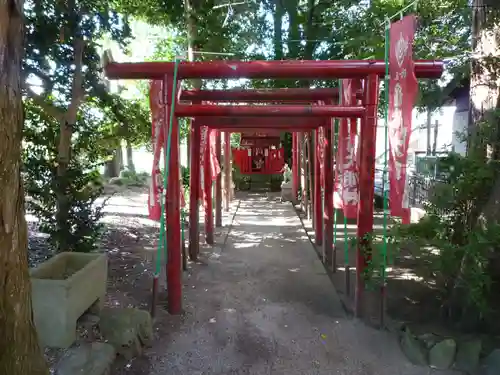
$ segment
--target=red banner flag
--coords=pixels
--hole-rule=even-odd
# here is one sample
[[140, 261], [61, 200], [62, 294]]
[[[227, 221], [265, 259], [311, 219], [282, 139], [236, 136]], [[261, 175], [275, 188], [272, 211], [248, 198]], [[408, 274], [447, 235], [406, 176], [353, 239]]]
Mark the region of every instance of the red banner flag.
[[153, 164], [152, 169], [148, 203], [149, 217], [152, 220], [160, 221], [161, 213], [161, 204], [162, 178], [159, 166], [161, 150], [163, 146], [165, 138], [164, 113], [165, 107], [163, 103], [163, 98], [162, 81], [158, 80], [150, 82], [150, 107], [152, 119], [152, 137], [153, 159]]
[[204, 185], [205, 175], [204, 171], [206, 151], [206, 146], [208, 142], [209, 133], [209, 129], [208, 126], [202, 126], [201, 128], [200, 145], [200, 199], [204, 200]]
[[324, 129], [321, 125], [317, 130], [317, 138], [316, 151], [317, 159], [320, 165], [320, 176], [321, 186], [324, 187], [324, 177], [325, 179], [324, 167], [325, 155], [324, 150], [325, 144]]
[[[359, 198], [359, 176], [356, 153], [357, 121], [354, 119], [341, 119], [338, 136], [338, 142], [337, 161], [335, 171], [336, 171], [334, 205], [335, 208], [342, 208], [346, 218], [353, 219], [357, 217], [357, 213]], [[345, 78], [342, 82], [342, 92], [341, 99], [342, 105], [349, 106], [355, 104], [353, 97], [352, 80]]]
[[416, 16], [405, 16], [401, 21], [393, 23], [390, 28], [389, 85], [389, 107], [388, 111], [389, 125], [389, 162], [390, 202], [391, 215], [402, 218], [403, 223], [410, 223], [410, 210], [408, 198], [407, 167], [408, 149], [412, 126], [412, 113], [415, 100], [418, 93], [418, 83], [414, 73], [413, 50], [413, 43], [416, 24]]
[[[218, 130], [214, 129], [210, 129], [206, 126], [203, 126], [201, 130], [200, 153], [200, 198], [203, 198], [204, 190], [204, 182], [205, 174], [204, 175], [205, 158], [208, 150], [211, 172], [211, 178], [214, 182], [221, 171], [221, 170], [216, 151], [216, 136]], [[206, 149], [209, 147], [209, 150]]]
[[[163, 82], [159, 80], [150, 81], [150, 108], [152, 119], [152, 136], [153, 162], [148, 203], [149, 218], [158, 222], [161, 218], [161, 200], [163, 196], [163, 186], [164, 182], [160, 168], [160, 162], [161, 150], [165, 149], [166, 131], [167, 127], [164, 123], [165, 115], [165, 106], [163, 103]], [[185, 201], [183, 185], [181, 179], [180, 184], [181, 198], [181, 207], [185, 207]]]
[[211, 173], [212, 181], [216, 180], [218, 175], [220, 174], [221, 170], [218, 158], [217, 159], [216, 140], [218, 130], [214, 129], [210, 129], [210, 157]]

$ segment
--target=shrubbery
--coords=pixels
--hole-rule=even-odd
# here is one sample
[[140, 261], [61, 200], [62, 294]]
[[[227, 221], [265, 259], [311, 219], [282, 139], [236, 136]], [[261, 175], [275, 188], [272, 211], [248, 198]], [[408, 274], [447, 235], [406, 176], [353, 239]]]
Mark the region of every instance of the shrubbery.
[[480, 322], [488, 313], [492, 279], [500, 277], [492, 272], [491, 264], [500, 254], [500, 227], [495, 221], [486, 219], [483, 214], [494, 187], [498, 173], [498, 162], [485, 162], [484, 158], [471, 155], [464, 157], [453, 153], [442, 162], [448, 167], [444, 182], [436, 184], [430, 195], [430, 200], [426, 207], [427, 216], [418, 223], [409, 225], [395, 225], [391, 234], [392, 247], [397, 249], [410, 244], [419, 246], [417, 257], [428, 272], [427, 278], [433, 282], [441, 294], [442, 302], [442, 310], [446, 317], [456, 322]]

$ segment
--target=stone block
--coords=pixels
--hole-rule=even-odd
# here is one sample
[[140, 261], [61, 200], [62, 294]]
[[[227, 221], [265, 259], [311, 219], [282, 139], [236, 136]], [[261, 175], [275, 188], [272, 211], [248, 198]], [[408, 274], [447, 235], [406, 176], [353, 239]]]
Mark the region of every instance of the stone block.
[[76, 339], [76, 327], [78, 318], [92, 307], [94, 311], [100, 310], [105, 298], [107, 282], [107, 258], [105, 254], [64, 252], [59, 254], [29, 271], [32, 287], [32, 300], [34, 320], [40, 341], [43, 346], [59, 348], [68, 348]]
[[293, 197], [292, 190], [292, 183], [290, 182], [286, 182], [288, 183], [282, 183], [281, 186], [281, 201], [284, 202], [294, 202], [295, 204], [296, 198]]
[[422, 342], [419, 341], [412, 333], [407, 326], [402, 333], [401, 341], [400, 342], [402, 351], [412, 364], [423, 366], [428, 366], [428, 354]]
[[115, 350], [111, 344], [96, 342], [94, 343], [86, 343], [80, 346], [70, 349], [60, 360], [57, 364], [55, 370], [55, 375], [109, 375], [110, 367], [116, 356]]
[[457, 345], [454, 339], [449, 338], [443, 340], [439, 342], [430, 349], [429, 354], [429, 363], [430, 367], [442, 370], [445, 370], [451, 367], [454, 362], [456, 353], [456, 349]]
[[481, 368], [479, 374], [482, 375], [496, 375], [500, 374], [500, 349], [495, 349], [485, 358], [484, 359], [481, 364]]
[[456, 356], [455, 363], [455, 368], [459, 370], [463, 371], [467, 373], [472, 373], [476, 371], [479, 365], [480, 357], [482, 349], [482, 342], [480, 338], [475, 338], [477, 339], [473, 339], [459, 343]]
[[102, 335], [105, 340], [114, 347], [118, 354], [122, 355], [128, 359], [141, 355], [143, 346], [150, 346], [153, 336], [153, 330], [151, 317], [148, 311], [132, 308], [106, 308], [101, 311], [99, 324], [99, 328]]

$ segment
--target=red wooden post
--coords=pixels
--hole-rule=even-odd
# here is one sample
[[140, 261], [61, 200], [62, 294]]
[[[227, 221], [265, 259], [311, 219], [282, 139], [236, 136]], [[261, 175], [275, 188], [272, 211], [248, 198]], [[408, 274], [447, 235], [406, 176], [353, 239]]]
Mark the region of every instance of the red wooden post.
[[[215, 223], [216, 227], [222, 227], [222, 171], [217, 177], [215, 187]], [[217, 159], [220, 166], [221, 160], [221, 135], [220, 131], [217, 131], [216, 136], [216, 153]]]
[[302, 186], [302, 193], [297, 198], [300, 205], [302, 208], [304, 199], [303, 200], [304, 187], [302, 183], [302, 152], [303, 152], [302, 148], [304, 137], [304, 133], [302, 132], [295, 132], [296, 136], [297, 164], [296, 173], [297, 187], [299, 191]]
[[320, 148], [318, 146], [320, 141], [319, 136], [319, 131], [315, 129], [314, 134], [314, 146], [315, 148], [311, 154], [313, 155], [314, 175], [314, 192], [313, 196], [314, 214], [314, 218], [313, 223], [315, 231], [315, 244], [318, 246], [322, 246], [323, 240], [323, 223], [322, 218], [323, 214], [321, 184], [321, 167], [318, 153]]
[[180, 314], [182, 310], [182, 267], [180, 211], [180, 184], [179, 161], [179, 130], [177, 118], [175, 116], [170, 119], [171, 104], [174, 99], [172, 93], [174, 83], [172, 77], [165, 76], [164, 81], [164, 86], [166, 90], [165, 122], [168, 134], [168, 125], [171, 121], [171, 144], [168, 183], [166, 200], [167, 212], [167, 249], [168, 253], [167, 276], [168, 300], [168, 310], [170, 314]]
[[332, 131], [331, 120], [327, 120], [324, 129], [324, 137], [325, 141], [324, 146], [324, 172], [325, 176], [324, 181], [324, 217], [323, 254], [325, 263], [329, 266], [333, 266], [333, 218], [334, 214], [333, 199], [333, 190], [334, 176], [332, 158], [333, 160]]
[[299, 167], [298, 158], [299, 160], [298, 151], [298, 135], [295, 131], [292, 134], [292, 168], [291, 166], [292, 172], [292, 194], [294, 202], [293, 201], [294, 205], [298, 195], [299, 177]]
[[374, 192], [374, 185], [376, 146], [377, 118], [378, 113], [379, 79], [378, 75], [369, 75], [366, 81], [365, 98], [364, 100], [367, 111], [366, 117], [361, 120], [360, 142], [359, 153], [360, 151], [359, 182], [359, 197], [357, 227], [356, 277], [355, 312], [356, 317], [361, 317], [363, 313], [364, 277], [364, 271], [369, 260], [370, 256], [366, 254], [364, 249], [367, 244], [364, 237], [371, 234], [373, 230]]
[[225, 196], [224, 209], [227, 213], [229, 210], [229, 205], [231, 198], [231, 175], [230, 171], [231, 167], [231, 155], [230, 136], [230, 132], [225, 132], [224, 135], [224, 169], [223, 167], [225, 182]]
[[200, 151], [201, 133], [201, 126], [195, 126], [196, 119], [193, 119], [190, 130], [190, 136], [191, 140], [190, 145], [190, 150], [191, 154], [190, 161], [190, 189], [189, 212], [189, 256], [191, 261], [195, 261], [198, 259], [199, 249], [199, 221], [200, 177], [200, 165], [201, 155]]
[[213, 207], [212, 192], [212, 178], [210, 158], [210, 128], [207, 133], [204, 161], [204, 203], [205, 215], [204, 219], [205, 223], [205, 239], [208, 244], [212, 245], [214, 241], [214, 236], [213, 232], [214, 228]]

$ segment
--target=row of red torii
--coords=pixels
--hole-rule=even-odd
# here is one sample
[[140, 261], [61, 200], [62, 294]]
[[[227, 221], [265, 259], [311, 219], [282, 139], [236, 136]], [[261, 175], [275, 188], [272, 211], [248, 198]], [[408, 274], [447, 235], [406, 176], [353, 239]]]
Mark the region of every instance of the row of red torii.
[[[298, 156], [298, 133], [311, 131], [323, 126], [324, 141], [324, 210], [315, 209], [315, 221], [324, 225], [315, 225], [317, 242], [323, 246], [323, 253], [331, 259], [333, 251], [333, 172], [332, 134], [332, 118], [360, 119], [359, 150], [359, 198], [357, 221], [357, 235], [356, 284], [355, 303], [356, 307], [361, 303], [364, 286], [362, 276], [367, 263], [362, 251], [363, 239], [373, 231], [373, 210], [376, 136], [380, 77], [385, 75], [385, 62], [376, 60], [316, 61], [253, 61], [249, 62], [231, 61], [181, 62], [178, 66], [178, 80], [191, 79], [219, 79], [242, 78], [277, 79], [341, 79], [354, 78], [361, 81], [363, 89], [356, 92], [357, 104], [352, 106], [332, 105], [338, 101], [338, 89], [221, 90], [185, 90], [176, 98], [172, 97], [175, 62], [119, 63], [108, 61], [105, 66], [105, 74], [112, 79], [135, 79], [164, 80], [165, 125], [169, 123], [170, 109], [173, 103], [175, 114], [172, 123], [168, 189], [166, 198], [168, 259], [167, 264], [168, 309], [171, 314], [179, 314], [182, 310], [182, 264], [179, 157], [178, 143], [179, 135], [177, 117], [191, 117], [190, 146], [190, 187], [200, 186], [200, 154], [201, 126], [207, 126], [225, 132], [226, 155], [229, 155], [229, 133], [234, 132], [256, 131], [271, 129], [293, 132], [293, 156], [292, 169], [294, 193], [296, 197], [299, 178]], [[200, 189], [190, 188], [189, 216], [189, 258], [196, 261], [199, 251], [199, 201]], [[443, 63], [439, 61], [417, 60], [414, 64], [416, 78], [439, 78], [443, 72]], [[212, 202], [205, 202], [206, 241], [213, 244]], [[232, 105], [202, 104], [208, 102], [236, 102], [243, 103], [262, 102], [273, 103], [266, 105]], [[205, 191], [210, 191], [212, 178], [205, 178]], [[205, 158], [204, 175], [210, 177], [210, 172], [206, 169], [209, 158]], [[320, 197], [321, 187], [318, 182], [314, 188], [316, 195]], [[229, 158], [225, 157], [225, 168], [228, 172]], [[219, 184], [215, 195], [221, 197]], [[211, 194], [204, 194], [205, 199], [211, 199]], [[315, 161], [315, 175], [319, 167]]]

